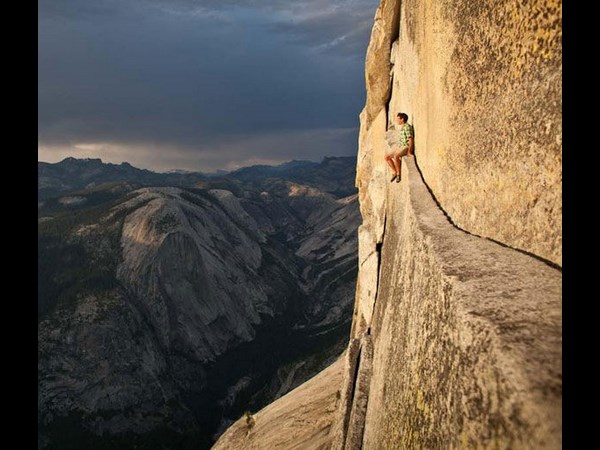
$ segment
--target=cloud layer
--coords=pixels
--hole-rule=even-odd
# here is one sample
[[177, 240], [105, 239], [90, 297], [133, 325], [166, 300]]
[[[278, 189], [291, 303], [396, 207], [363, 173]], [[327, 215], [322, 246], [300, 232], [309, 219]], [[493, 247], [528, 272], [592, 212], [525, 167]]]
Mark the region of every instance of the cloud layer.
[[56, 161], [65, 156], [98, 157], [114, 162], [126, 161], [157, 170], [180, 168], [199, 170], [236, 167], [247, 161], [283, 161], [291, 159], [319, 159], [327, 155], [348, 155], [356, 153], [359, 113], [364, 103], [364, 58], [377, 0], [338, 1], [306, 0], [294, 2], [279, 0], [245, 1], [133, 0], [40, 0], [38, 24], [38, 135], [40, 160]]

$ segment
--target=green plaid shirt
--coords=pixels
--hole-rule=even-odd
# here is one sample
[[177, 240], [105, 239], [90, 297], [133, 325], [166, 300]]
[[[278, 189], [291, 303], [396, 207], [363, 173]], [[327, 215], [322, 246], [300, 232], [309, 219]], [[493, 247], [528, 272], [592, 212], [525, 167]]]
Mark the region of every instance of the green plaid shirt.
[[406, 123], [400, 126], [400, 133], [399, 146], [402, 147], [408, 147], [409, 145], [409, 138], [414, 137], [414, 134], [412, 125]]

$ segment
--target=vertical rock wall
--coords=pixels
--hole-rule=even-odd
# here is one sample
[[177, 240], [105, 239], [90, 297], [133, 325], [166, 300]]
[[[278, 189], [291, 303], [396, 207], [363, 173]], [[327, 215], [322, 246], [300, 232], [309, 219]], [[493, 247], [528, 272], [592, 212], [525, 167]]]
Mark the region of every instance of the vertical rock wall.
[[[361, 445], [348, 445], [356, 431], [349, 426], [344, 448], [561, 448], [561, 276], [558, 270], [530, 256], [462, 231], [453, 226], [434, 201], [422, 180], [413, 159], [404, 162], [402, 183], [390, 185], [387, 196], [385, 233], [383, 240], [378, 288], [371, 322], [361, 338], [363, 351], [374, 348], [372, 358], [363, 360], [370, 372], [368, 394], [359, 400], [361, 377], [356, 377], [353, 404], [367, 404]], [[364, 371], [362, 358], [357, 373]]]
[[[363, 222], [359, 229], [359, 272], [351, 340], [356, 352], [348, 352], [341, 405], [332, 429], [334, 449], [475, 447], [486, 448], [561, 448], [561, 269], [561, 154], [562, 150], [561, 81], [561, 2], [551, 1], [450, 1], [382, 0], [377, 11], [366, 60], [367, 101], [362, 113], [356, 178]], [[389, 183], [390, 170], [383, 159], [385, 146], [384, 135], [398, 111], [407, 113], [415, 131], [415, 157], [404, 158], [401, 184]]]
[[533, 0], [429, 1], [405, 0], [401, 2], [398, 35], [391, 35], [394, 44], [390, 53], [393, 65], [388, 120], [400, 111], [406, 112], [415, 129], [417, 160], [426, 182], [454, 223], [462, 229], [532, 253], [560, 265], [562, 261], [562, 167], [562, 54], [561, 39], [562, 3], [558, 0]]

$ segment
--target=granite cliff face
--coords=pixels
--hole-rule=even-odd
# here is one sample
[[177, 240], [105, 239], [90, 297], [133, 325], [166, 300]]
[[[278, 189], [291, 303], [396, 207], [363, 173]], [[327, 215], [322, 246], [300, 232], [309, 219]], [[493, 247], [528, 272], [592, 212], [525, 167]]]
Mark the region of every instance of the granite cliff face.
[[211, 435], [240, 415], [240, 408], [259, 407], [277, 398], [320, 370], [341, 352], [349, 331], [356, 274], [357, 228], [359, 221], [357, 195], [339, 197], [318, 188], [318, 183], [303, 184], [280, 178], [229, 179], [206, 180], [198, 187], [136, 187], [130, 182], [103, 185], [45, 200], [40, 207], [39, 236], [39, 407], [40, 447], [68, 449], [72, 442], [105, 448], [167, 444], [171, 448], [206, 448], [211, 444]]
[[[423, 178], [454, 224], [464, 230], [536, 255], [562, 266], [562, 3], [558, 1], [463, 1], [419, 2], [415, 0], [382, 1], [366, 60], [368, 99], [361, 120], [361, 147], [366, 149], [367, 129], [389, 125], [397, 112], [406, 112], [415, 130], [415, 152]], [[356, 178], [363, 181], [365, 176], [359, 173]]]
[[[214, 448], [263, 448], [263, 443], [277, 441], [282, 448], [378, 449], [389, 448], [562, 448], [561, 184], [561, 56], [561, 2], [499, 2], [382, 0], [377, 10], [366, 60], [367, 101], [361, 116], [356, 182], [363, 222], [359, 228], [359, 270], [351, 335], [345, 354], [328, 371], [329, 378], [343, 381], [334, 388], [322, 373], [255, 415], [256, 425], [250, 429], [240, 419], [221, 438]], [[384, 160], [385, 136], [397, 112], [406, 112], [415, 129], [415, 155], [403, 158], [401, 183], [389, 183], [390, 171]], [[294, 431], [289, 419], [300, 412], [305, 428], [284, 438], [277, 435], [277, 423]], [[305, 392], [322, 391], [322, 396], [311, 404]]]

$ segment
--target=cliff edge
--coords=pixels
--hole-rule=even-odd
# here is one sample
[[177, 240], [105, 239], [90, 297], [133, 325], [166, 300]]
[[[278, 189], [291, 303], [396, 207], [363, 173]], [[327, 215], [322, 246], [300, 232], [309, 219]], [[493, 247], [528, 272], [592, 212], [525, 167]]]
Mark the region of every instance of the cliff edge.
[[[561, 448], [562, 432], [562, 229], [561, 220], [562, 90], [561, 3], [557, 1], [515, 2], [490, 1], [418, 2], [414, 0], [382, 0], [377, 10], [366, 60], [367, 102], [361, 114], [356, 182], [363, 221], [359, 229], [359, 269], [351, 337], [343, 359], [342, 382], [336, 392], [337, 405], [327, 436], [312, 448], [354, 449], [411, 448]], [[384, 159], [385, 135], [397, 112], [406, 112], [415, 130], [415, 155], [403, 158], [401, 183], [389, 183], [390, 173]], [[277, 448], [295, 448], [295, 439], [291, 436]], [[316, 376], [303, 387], [317, 383]]]

